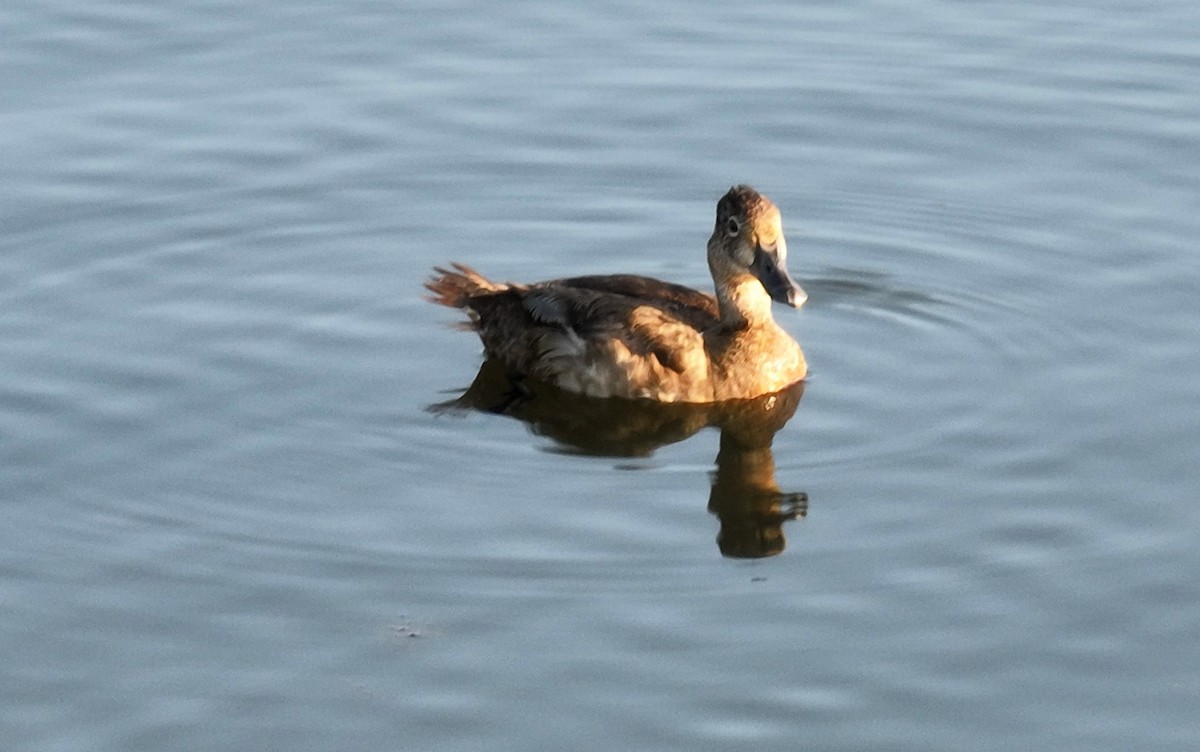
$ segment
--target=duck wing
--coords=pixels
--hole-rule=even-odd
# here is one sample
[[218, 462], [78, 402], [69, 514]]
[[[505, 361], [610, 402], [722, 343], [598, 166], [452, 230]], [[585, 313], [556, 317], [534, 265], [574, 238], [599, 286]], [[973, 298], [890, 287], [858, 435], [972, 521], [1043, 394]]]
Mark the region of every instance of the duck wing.
[[[663, 401], [711, 401], [708, 358], [702, 328], [716, 321], [711, 304], [698, 293], [674, 286], [656, 287], [653, 280], [636, 279], [584, 278], [580, 281], [553, 281], [528, 285], [511, 285], [501, 290], [472, 296], [467, 304], [488, 356], [499, 359], [513, 372], [524, 374], [570, 391], [593, 396], [646, 397]], [[657, 290], [657, 294], [630, 295], [635, 291]]]
[[631, 296], [617, 291], [582, 285], [573, 285], [551, 282], [530, 287], [521, 298], [522, 305], [538, 327], [550, 329], [542, 338], [542, 359], [549, 361], [568, 352], [594, 361], [599, 353], [616, 351], [640, 358], [653, 358], [659, 365], [681, 374], [688, 366], [689, 359], [698, 351], [703, 353], [703, 336], [696, 324], [707, 325], [708, 319], [704, 312], [680, 301]]

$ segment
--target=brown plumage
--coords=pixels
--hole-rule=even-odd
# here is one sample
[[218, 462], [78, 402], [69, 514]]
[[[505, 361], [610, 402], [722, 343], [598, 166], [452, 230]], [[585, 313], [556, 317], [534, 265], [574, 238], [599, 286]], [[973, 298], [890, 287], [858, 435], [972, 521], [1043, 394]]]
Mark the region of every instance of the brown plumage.
[[635, 275], [586, 276], [526, 284], [492, 282], [462, 263], [435, 269], [437, 275], [425, 283], [431, 302], [466, 310], [483, 343], [486, 356], [501, 361], [511, 372], [535, 378], [571, 392], [600, 397], [643, 398], [659, 401], [700, 403], [750, 398], [782, 390], [806, 377], [806, 365], [800, 346], [772, 320], [771, 299], [799, 307], [807, 297], [786, 272], [786, 247], [778, 209], [765, 197], [747, 186], [735, 186], [718, 202], [716, 224], [708, 245], [708, 261], [717, 296], [670, 283]]

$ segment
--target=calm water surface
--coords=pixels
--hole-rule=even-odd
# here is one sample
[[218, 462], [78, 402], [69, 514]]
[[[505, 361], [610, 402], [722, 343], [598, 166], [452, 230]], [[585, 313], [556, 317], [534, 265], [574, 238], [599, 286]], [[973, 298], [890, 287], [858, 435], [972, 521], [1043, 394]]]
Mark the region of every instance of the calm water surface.
[[[7, 3], [0, 92], [0, 599], [0, 747], [15, 750], [505, 749], [1192, 750], [1200, 733], [1198, 326], [1200, 322], [1200, 5], [1182, 0], [1144, 2], [616, 4], [91, 2]], [[808, 495], [807, 517], [775, 524], [774, 557], [727, 558], [726, 435], [711, 427], [667, 445], [588, 455], [517, 419], [475, 411], [428, 411], [472, 383], [480, 346], [419, 293], [429, 266], [457, 258], [503, 280], [626, 271], [708, 286], [703, 250], [717, 197], [742, 180], [768, 193], [783, 210], [793, 272], [811, 294], [805, 309], [776, 313], [805, 346], [813, 370], [792, 418], [774, 436], [765, 484]]]

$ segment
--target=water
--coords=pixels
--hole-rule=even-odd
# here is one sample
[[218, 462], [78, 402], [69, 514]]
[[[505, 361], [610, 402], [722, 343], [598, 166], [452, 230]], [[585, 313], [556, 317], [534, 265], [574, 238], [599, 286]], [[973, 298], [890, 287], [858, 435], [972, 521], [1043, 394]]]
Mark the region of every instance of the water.
[[[1200, 13], [1192, 3], [602, 4], [172, 3], [8, 3], [0, 101], [0, 494], [1, 736], [9, 750], [362, 749], [1194, 749], [1200, 688], [1197, 428], [1200, 199]], [[458, 258], [501, 280], [626, 271], [708, 286], [702, 250], [717, 197], [741, 180], [761, 188], [782, 208], [793, 270], [811, 302], [777, 316], [804, 344], [812, 371], [794, 415], [774, 436], [771, 452], [778, 489], [808, 494], [807, 516], [779, 524], [783, 551], [757, 560], [722, 557], [720, 505], [709, 509], [721, 436], [713, 428], [632, 456], [588, 456], [507, 416], [426, 410], [466, 388], [478, 367], [478, 343], [419, 295], [428, 267]]]

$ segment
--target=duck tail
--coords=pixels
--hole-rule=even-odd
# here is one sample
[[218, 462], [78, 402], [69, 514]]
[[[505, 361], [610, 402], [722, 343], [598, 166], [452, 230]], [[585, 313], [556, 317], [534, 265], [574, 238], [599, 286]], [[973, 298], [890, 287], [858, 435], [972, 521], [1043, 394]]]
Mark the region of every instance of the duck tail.
[[467, 308], [471, 298], [479, 295], [504, 291], [510, 287], [505, 284], [492, 282], [469, 267], [452, 261], [450, 270], [439, 266], [434, 268], [436, 275], [425, 282], [424, 286], [431, 294], [425, 296], [425, 299], [438, 304], [456, 308]]

